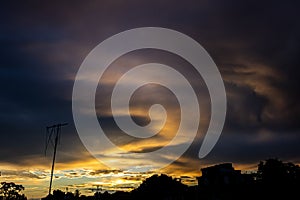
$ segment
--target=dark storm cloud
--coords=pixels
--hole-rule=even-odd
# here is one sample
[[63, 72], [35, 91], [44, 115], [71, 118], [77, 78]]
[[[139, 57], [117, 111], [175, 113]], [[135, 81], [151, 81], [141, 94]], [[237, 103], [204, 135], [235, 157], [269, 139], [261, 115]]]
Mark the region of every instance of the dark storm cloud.
[[[72, 123], [71, 98], [73, 80], [78, 68], [88, 52], [100, 42], [114, 34], [127, 29], [144, 26], [161, 26], [181, 31], [197, 40], [210, 54], [219, 68], [225, 81], [228, 98], [228, 109], [224, 132], [216, 148], [207, 159], [216, 161], [227, 158], [231, 161], [255, 160], [269, 155], [267, 151], [274, 151], [272, 155], [293, 158], [297, 157], [300, 151], [297, 143], [300, 139], [299, 130], [300, 109], [299, 104], [299, 38], [300, 32], [298, 16], [299, 3], [292, 1], [187, 1], [176, 4], [172, 1], [87, 1], [83, 2], [73, 1], [70, 5], [65, 2], [39, 2], [1, 3], [0, 14], [0, 81], [1, 85], [0, 106], [0, 131], [1, 137], [0, 162], [23, 163], [32, 156], [38, 157], [43, 155], [44, 128], [53, 123], [68, 121], [70, 126], [63, 129], [62, 150], [66, 154], [61, 154], [60, 161], [71, 162], [87, 154], [82, 146]], [[262, 142], [257, 142], [254, 149], [251, 141], [252, 135], [257, 136], [266, 130], [274, 139], [267, 138]], [[196, 159], [198, 148], [192, 146], [185, 156]], [[84, 153], [76, 155], [71, 153], [75, 151]], [[200, 142], [195, 142], [197, 147]]]
[[291, 161], [299, 164], [299, 153], [300, 149], [298, 143], [299, 145], [299, 133], [291, 133], [274, 135], [271, 133], [261, 131], [259, 136], [247, 135], [249, 136], [243, 135], [244, 136], [238, 135], [232, 136], [224, 135], [221, 137], [221, 141], [207, 158], [203, 162], [215, 163], [228, 162], [234, 161], [239, 164], [258, 164], [258, 160], [264, 160], [268, 158], [279, 158], [283, 160]]

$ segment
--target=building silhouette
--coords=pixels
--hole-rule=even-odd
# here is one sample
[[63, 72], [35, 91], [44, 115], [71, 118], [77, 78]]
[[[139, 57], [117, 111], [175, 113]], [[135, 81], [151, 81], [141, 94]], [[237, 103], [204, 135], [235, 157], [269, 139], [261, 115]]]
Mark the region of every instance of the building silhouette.
[[252, 190], [254, 182], [254, 174], [242, 174], [241, 170], [237, 170], [233, 167], [232, 163], [223, 163], [200, 169], [202, 172], [202, 176], [197, 178], [198, 182], [198, 196], [194, 199], [212, 200], [219, 199], [223, 200], [248, 199], [252, 199], [251, 195], [248, 195], [254, 190]]

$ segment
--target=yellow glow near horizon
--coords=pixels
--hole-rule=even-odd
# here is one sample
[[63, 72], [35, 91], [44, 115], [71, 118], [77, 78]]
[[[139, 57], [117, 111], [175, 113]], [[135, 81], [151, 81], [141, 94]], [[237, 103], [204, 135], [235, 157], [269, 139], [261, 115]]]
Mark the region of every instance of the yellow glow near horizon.
[[[86, 164], [83, 162], [78, 162], [61, 165], [57, 165], [55, 172], [55, 177], [53, 183], [53, 190], [59, 189], [65, 192], [67, 187], [69, 192], [74, 192], [77, 188], [81, 194], [89, 195], [93, 195], [94, 191], [89, 189], [99, 187], [103, 190], [110, 191], [130, 191], [140, 185], [142, 181], [156, 173], [149, 173], [129, 171], [110, 170], [106, 168], [102, 168], [102, 166], [96, 159], [86, 160]], [[25, 188], [24, 194], [29, 198], [39, 198], [47, 196], [49, 186], [50, 172], [49, 168], [45, 166], [40, 168], [27, 166], [17, 166], [6, 164], [0, 164], [0, 168], [2, 172], [2, 176], [0, 176], [1, 182], [14, 182], [23, 185]], [[179, 166], [171, 165], [157, 173], [165, 173], [175, 178], [180, 178], [185, 177], [181, 180], [183, 184], [192, 185], [197, 185], [196, 177], [201, 176], [201, 172], [199, 168], [196, 170], [187, 170], [187, 171]], [[242, 170], [244, 172], [254, 172], [257, 168], [257, 163], [239, 164], [233, 163], [233, 167], [238, 170]], [[187, 160], [182, 158], [184, 162], [188, 162], [192, 165], [198, 165], [198, 161]], [[211, 165], [211, 164], [200, 166], [203, 168]]]
[[[56, 178], [53, 181], [53, 190], [59, 189], [65, 191], [67, 187], [69, 192], [73, 192], [77, 189], [80, 189], [81, 194], [92, 195], [93, 191], [88, 190], [88, 188], [93, 188], [97, 185], [104, 190], [113, 191], [130, 191], [135, 188], [138, 187], [141, 182], [148, 177], [154, 174], [152, 173], [144, 173], [128, 171], [122, 171], [108, 170], [104, 168], [96, 161], [87, 161], [86, 164], [78, 162], [70, 164], [57, 165], [54, 173]], [[11, 165], [1, 165], [2, 174], [1, 181], [12, 182], [23, 185], [25, 188], [24, 194], [29, 198], [37, 198], [46, 197], [48, 190], [50, 175], [50, 171], [48, 167], [17, 167], [13, 171]], [[88, 164], [95, 164], [89, 166]], [[83, 166], [87, 166], [89, 167], [81, 167]]]

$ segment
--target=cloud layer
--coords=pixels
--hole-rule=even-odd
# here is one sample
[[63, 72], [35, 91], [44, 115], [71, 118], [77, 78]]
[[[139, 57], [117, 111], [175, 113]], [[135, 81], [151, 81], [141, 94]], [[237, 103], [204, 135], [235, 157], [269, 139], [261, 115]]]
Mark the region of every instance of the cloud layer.
[[[124, 135], [116, 127], [108, 107], [110, 102], [108, 97], [115, 81], [127, 70], [134, 66], [151, 61], [170, 65], [189, 78], [200, 100], [201, 119], [197, 139], [182, 157], [162, 171], [179, 175], [185, 174], [196, 175], [203, 166], [226, 161], [234, 162], [241, 169], [252, 169], [258, 161], [271, 156], [300, 163], [299, 134], [300, 107], [299, 102], [299, 41], [300, 29], [298, 21], [298, 13], [299, 3], [292, 1], [214, 1], [186, 1], [182, 2], [164, 1], [88, 1], [84, 3], [74, 0], [71, 6], [63, 2], [42, 2], [19, 3], [7, 2], [0, 7], [0, 81], [1, 85], [0, 106], [0, 132], [1, 136], [0, 159], [0, 170], [8, 175], [4, 178], [16, 180], [20, 177], [31, 179], [25, 185], [41, 194], [37, 182], [44, 181], [44, 190], [47, 186], [46, 174], [51, 162], [51, 148], [44, 158], [45, 127], [59, 122], [68, 122], [69, 126], [63, 128], [57, 159], [57, 170], [65, 170], [80, 169], [86, 166], [92, 166], [89, 172], [74, 171], [62, 172], [62, 181], [56, 183], [63, 188], [72, 182], [66, 180], [84, 176], [88, 177], [101, 173], [94, 181], [106, 183], [111, 181], [103, 175], [107, 169], [90, 155], [80, 141], [73, 123], [72, 114], [72, 92], [73, 82], [78, 69], [87, 54], [99, 43], [112, 35], [131, 28], [151, 26], [170, 28], [185, 33], [203, 45], [218, 66], [226, 87], [228, 105], [227, 116], [223, 133], [214, 150], [204, 160], [199, 160], [197, 156], [210, 116], [210, 102], [206, 85], [187, 62], [179, 57], [165, 52], [149, 50], [132, 52], [116, 60], [101, 80], [105, 87], [97, 91], [96, 106], [100, 123], [109, 133], [111, 140], [126, 149], [138, 152], [152, 151], [165, 144], [177, 128], [178, 114], [178, 105], [172, 94], [164, 88], [148, 86], [140, 89], [133, 97], [131, 110], [134, 121], [141, 125], [149, 123], [148, 108], [157, 100], [165, 106], [169, 116], [165, 130], [168, 134], [147, 140], [136, 140]], [[129, 181], [133, 178], [126, 176], [115, 182], [121, 184], [125, 179], [125, 188], [137, 185]], [[90, 187], [90, 180], [78, 180], [73, 183], [78, 187]], [[109, 186], [109, 190], [117, 187]]]

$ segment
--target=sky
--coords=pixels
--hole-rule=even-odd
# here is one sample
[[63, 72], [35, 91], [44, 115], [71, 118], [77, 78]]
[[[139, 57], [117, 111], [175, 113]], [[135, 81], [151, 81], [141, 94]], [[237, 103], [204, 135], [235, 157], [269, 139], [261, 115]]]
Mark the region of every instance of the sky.
[[[203, 167], [224, 162], [232, 162], [237, 169], [248, 171], [255, 169], [260, 160], [277, 157], [282, 160], [300, 164], [300, 143], [299, 121], [300, 117], [299, 86], [300, 25], [298, 18], [299, 3], [295, 1], [223, 1], [219, 0], [201, 1], [136, 1], [105, 1], [43, 1], [1, 2], [0, 11], [0, 134], [1, 138], [0, 155], [0, 181], [12, 181], [25, 186], [25, 194], [30, 198], [37, 198], [47, 195], [52, 155], [52, 147], [44, 155], [46, 131], [46, 127], [58, 123], [68, 122], [68, 126], [62, 128], [55, 169], [54, 188], [72, 191], [79, 189], [82, 194], [92, 194], [97, 185], [104, 190], [111, 191], [120, 190], [127, 191], [136, 187], [147, 177], [155, 173], [166, 173], [175, 177], [181, 177], [184, 183], [195, 184], [195, 176], [200, 176]], [[205, 83], [195, 72], [187, 61], [171, 53], [150, 49], [135, 51], [122, 56], [112, 63], [99, 81], [95, 101], [99, 124], [103, 127], [111, 141], [126, 150], [138, 154], [155, 150], [167, 144], [178, 128], [179, 115], [178, 102], [170, 90], [154, 84], [141, 87], [132, 95], [130, 110], [134, 121], [141, 126], [149, 123], [149, 109], [151, 105], [159, 103], [166, 108], [167, 118], [163, 131], [148, 139], [136, 140], [120, 131], [116, 125], [110, 109], [110, 96], [115, 83], [123, 73], [140, 64], [155, 62], [171, 66], [179, 71], [188, 78], [196, 93], [201, 113], [197, 135], [188, 150], [178, 159], [168, 166], [158, 171], [146, 170], [138, 156], [126, 161], [108, 154], [107, 159], [116, 162], [120, 169], [110, 169], [92, 156], [84, 146], [75, 127], [72, 112], [72, 92], [77, 71], [88, 54], [100, 43], [111, 36], [126, 30], [140, 27], [162, 27], [182, 32], [195, 40], [204, 47], [216, 64], [224, 82], [227, 99], [227, 112], [223, 131], [219, 140], [213, 149], [205, 158], [199, 159], [198, 154], [210, 117], [210, 101]], [[162, 157], [153, 160], [158, 163], [170, 158]], [[154, 114], [154, 118], [160, 119], [160, 114]], [[126, 167], [131, 162], [135, 167]]]

